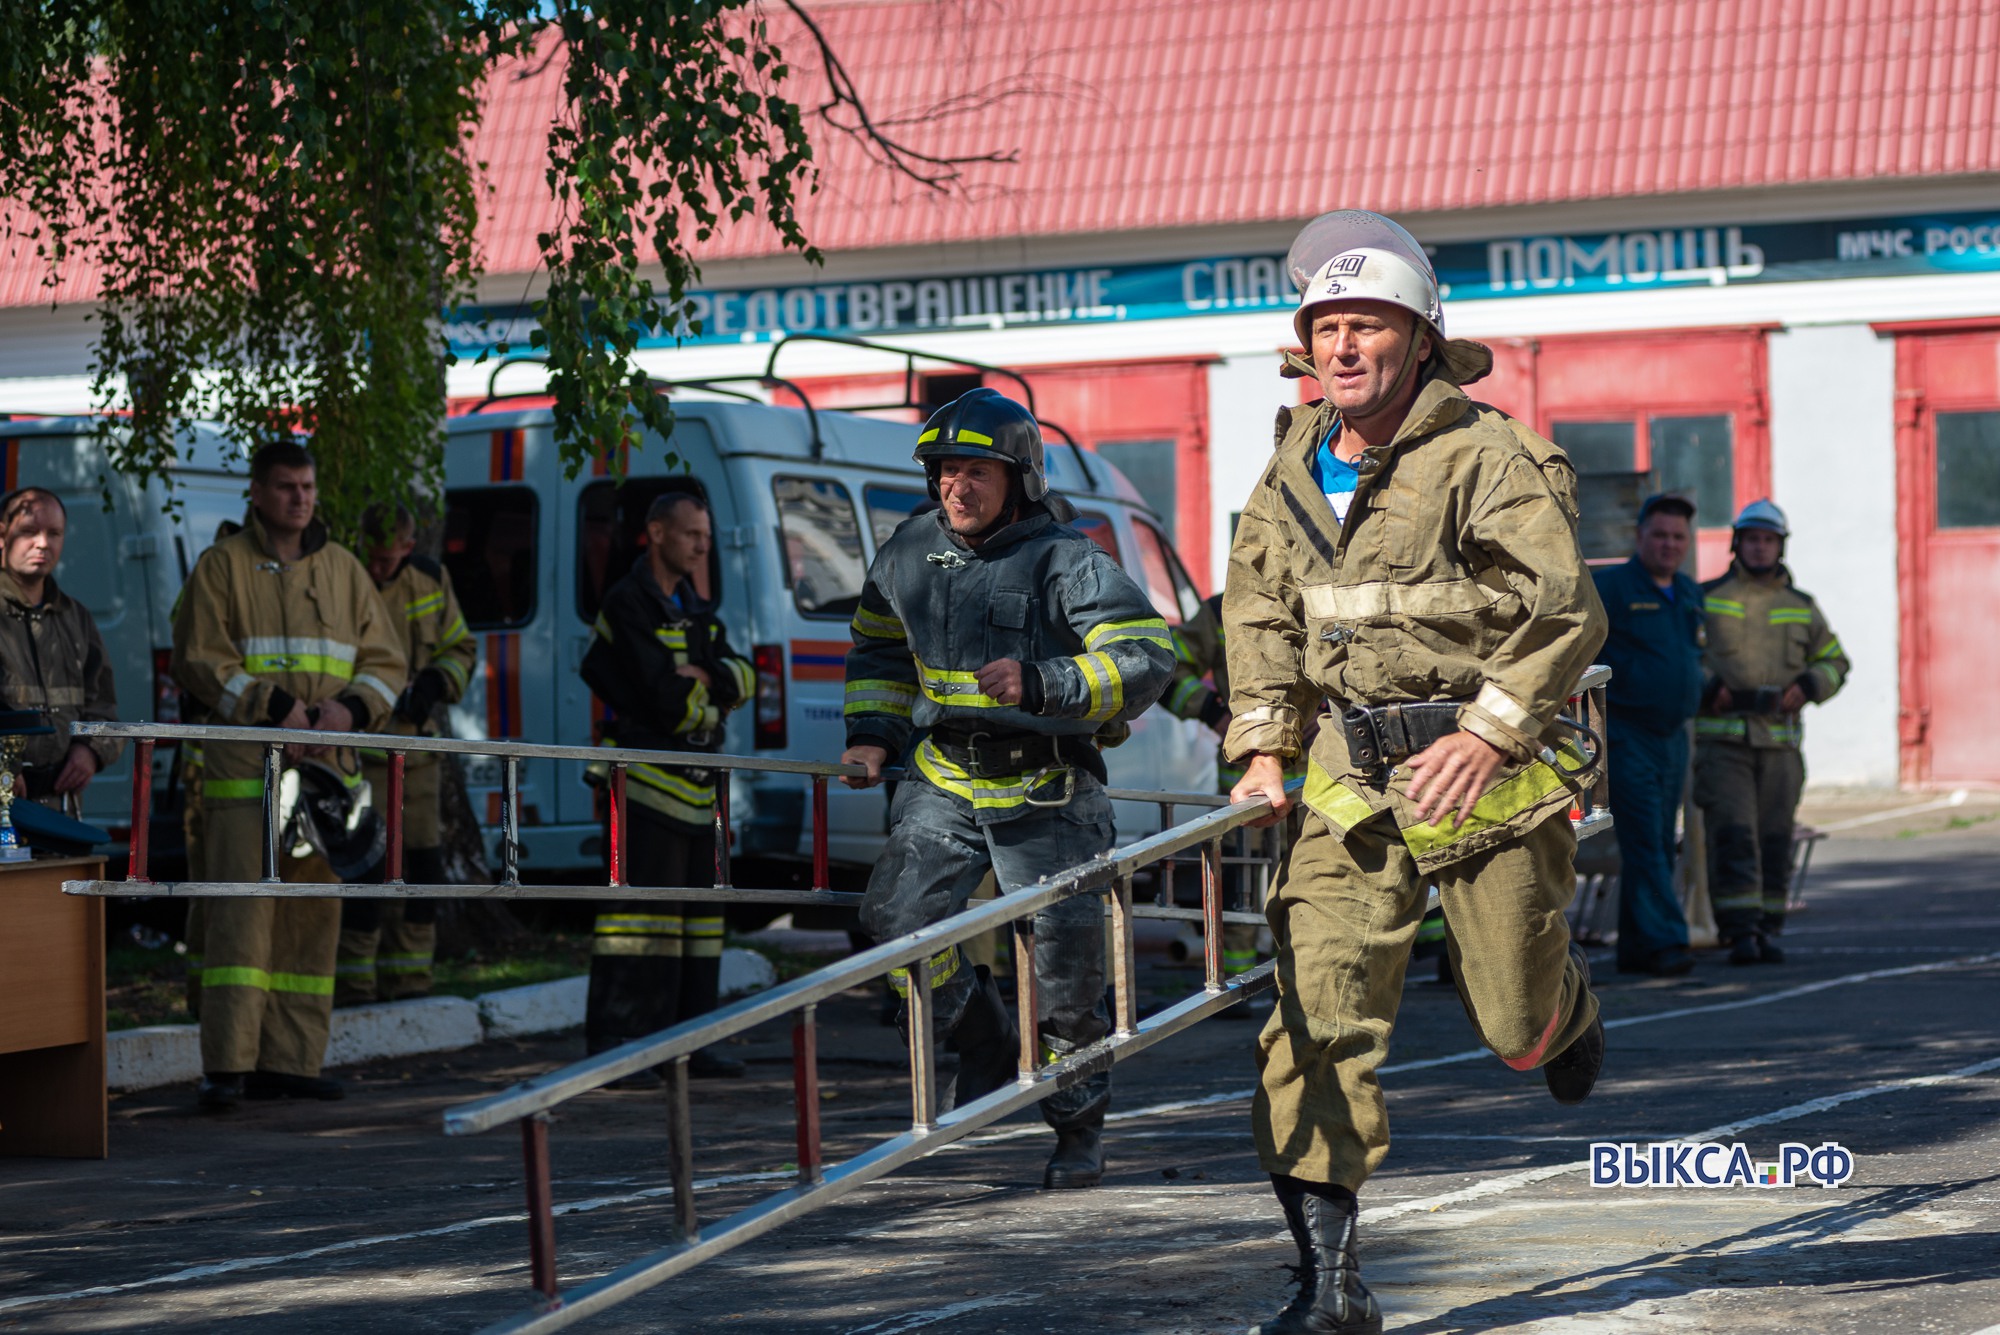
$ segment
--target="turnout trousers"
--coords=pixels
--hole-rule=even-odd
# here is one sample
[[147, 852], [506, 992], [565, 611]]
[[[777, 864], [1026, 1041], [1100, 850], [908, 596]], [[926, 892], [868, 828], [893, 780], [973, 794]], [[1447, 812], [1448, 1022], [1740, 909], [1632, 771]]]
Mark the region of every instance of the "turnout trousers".
[[[344, 899], [337, 969], [336, 1003], [342, 1005], [424, 996], [430, 993], [436, 942], [437, 901], [433, 899]], [[440, 821], [440, 764], [432, 757], [427, 762], [406, 768], [403, 811], [404, 880], [433, 885], [444, 879]], [[387, 800], [388, 765], [363, 756], [363, 774], [378, 805]]]
[[1621, 968], [1644, 969], [1658, 952], [1688, 946], [1687, 924], [1674, 884], [1676, 818], [1684, 786], [1690, 743], [1685, 730], [1663, 733], [1613, 717], [1608, 724], [1610, 803], [1620, 855], [1617, 960]]
[[[189, 928], [190, 1009], [198, 1016], [203, 1071], [216, 1074], [261, 1071], [312, 1077], [320, 1074], [330, 1029], [341, 908], [338, 898], [216, 898], [196, 901]], [[208, 801], [204, 802], [189, 849], [191, 876], [198, 881], [256, 881], [262, 878], [262, 804]], [[334, 878], [318, 856], [288, 867], [286, 879], [329, 880]]]
[[1448, 950], [1460, 999], [1481, 1041], [1515, 1070], [1532, 1070], [1568, 1048], [1595, 1020], [1598, 1005], [1571, 956], [1565, 910], [1574, 896], [1574, 832], [1562, 815], [1546, 819], [1516, 839], [1423, 875], [1389, 815], [1377, 814], [1338, 837], [1320, 815], [1309, 810], [1266, 908], [1278, 951], [1279, 1002], [1258, 1038], [1259, 1085], [1253, 1103], [1253, 1131], [1265, 1171], [1358, 1191], [1387, 1154], [1389, 1139], [1384, 1097], [1375, 1071], [1387, 1054], [1408, 960], [1431, 883], [1440, 889]]
[[1791, 747], [1758, 747], [1726, 741], [1703, 741], [1696, 747], [1695, 798], [1702, 810], [1707, 832], [1711, 899], [1720, 936], [1726, 943], [1758, 929], [1773, 934], [1781, 930], [1788, 899], [1795, 813], [1805, 777], [1801, 752]]
[[[1111, 806], [1095, 778], [1078, 771], [1071, 800], [1060, 808], [1029, 808], [1012, 818], [981, 824], [971, 801], [916, 777], [901, 782], [894, 797], [889, 838], [871, 876], [860, 911], [861, 927], [882, 943], [961, 912], [990, 868], [1003, 895], [1109, 851], [1114, 837]], [[1096, 1042], [1110, 1031], [1110, 1018], [1105, 1003], [1103, 899], [1085, 893], [1034, 915], [1034, 967], [1040, 1014], [1033, 1018], [1043, 1050], [1059, 1058]], [[956, 945], [929, 959], [927, 966], [933, 990], [935, 1038], [943, 1040], [963, 1017], [974, 986], [973, 971]], [[1046, 1122], [1058, 1130], [1100, 1125], [1110, 1103], [1110, 1074], [1106, 1070], [1050, 1097], [1040, 1105]], [[891, 974], [891, 984], [906, 997], [909, 984], [906, 970]]]
[[[595, 1054], [715, 1009], [718, 997], [724, 923], [720, 904], [658, 900], [606, 903], [596, 917], [585, 1021], [587, 1052]], [[714, 841], [710, 828], [692, 829], [637, 801], [627, 801], [627, 883], [645, 886], [700, 886], [714, 881]]]

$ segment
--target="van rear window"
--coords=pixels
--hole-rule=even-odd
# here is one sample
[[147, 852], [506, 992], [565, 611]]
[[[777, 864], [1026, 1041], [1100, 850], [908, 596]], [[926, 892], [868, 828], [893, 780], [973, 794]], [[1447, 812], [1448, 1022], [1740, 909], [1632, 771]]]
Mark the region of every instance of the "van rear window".
[[866, 571], [857, 512], [849, 492], [841, 483], [823, 478], [777, 477], [772, 482], [774, 502], [779, 517], [783, 567], [797, 610], [804, 616], [849, 619], [857, 607]]
[[[589, 483], [579, 492], [576, 565], [576, 613], [585, 624], [594, 624], [604, 593], [642, 557], [647, 543], [645, 516], [654, 499], [663, 493], [692, 494], [707, 503], [705, 491], [697, 480], [684, 475], [671, 477], [628, 477], [621, 486], [610, 480]], [[712, 542], [707, 566], [691, 579], [700, 598], [712, 604], [721, 597], [721, 570], [719, 548]]]
[[535, 616], [539, 566], [537, 546], [539, 504], [533, 491], [525, 486], [499, 486], [448, 490], [443, 558], [469, 627], [478, 631], [520, 627]]

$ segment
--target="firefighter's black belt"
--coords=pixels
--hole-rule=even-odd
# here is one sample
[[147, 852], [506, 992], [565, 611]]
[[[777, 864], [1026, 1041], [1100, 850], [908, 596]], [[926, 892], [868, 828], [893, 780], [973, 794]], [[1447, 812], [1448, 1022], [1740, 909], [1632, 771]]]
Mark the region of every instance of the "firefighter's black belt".
[[1353, 764], [1362, 770], [1398, 762], [1418, 753], [1445, 736], [1459, 730], [1458, 717], [1463, 701], [1394, 704], [1372, 707], [1353, 705], [1340, 718]]
[[941, 725], [933, 730], [930, 740], [944, 758], [976, 779], [1007, 778], [1052, 767], [1090, 764], [1083, 758], [1095, 749], [1089, 738], [1016, 732], [995, 733]]
[[1727, 714], [1750, 716], [1783, 714], [1782, 699], [1786, 688], [1782, 686], [1768, 686], [1732, 693], [1732, 704]]

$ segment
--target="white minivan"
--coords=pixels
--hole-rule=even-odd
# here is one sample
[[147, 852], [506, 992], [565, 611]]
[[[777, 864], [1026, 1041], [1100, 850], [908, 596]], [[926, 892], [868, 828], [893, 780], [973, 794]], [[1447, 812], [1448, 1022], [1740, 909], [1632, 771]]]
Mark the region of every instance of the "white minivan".
[[[600, 709], [577, 674], [603, 591], [638, 558], [646, 509], [662, 490], [696, 491], [711, 506], [716, 540], [706, 580], [733, 645], [757, 667], [757, 700], [730, 716], [725, 751], [776, 758], [831, 761], [843, 750], [843, 666], [849, 622], [877, 545], [928, 496], [922, 471], [912, 460], [917, 426], [848, 413], [678, 395], [671, 441], [649, 436], [632, 449], [622, 486], [600, 470], [567, 479], [557, 456], [548, 408], [473, 412], [448, 422], [445, 562], [482, 650], [481, 670], [452, 719], [459, 736], [589, 744]], [[1050, 483], [1080, 508], [1079, 526], [1122, 562], [1173, 626], [1195, 613], [1199, 597], [1156, 519], [1132, 484], [1100, 458], [1057, 443], [1048, 449]], [[737, 884], [803, 884], [810, 856], [809, 783], [798, 775], [748, 772], [736, 775], [731, 790]], [[521, 765], [523, 874], [596, 873], [601, 853], [594, 794], [576, 763], [534, 760]], [[1214, 736], [1155, 707], [1135, 722], [1130, 740], [1107, 754], [1112, 786], [1205, 793], [1214, 789]], [[885, 794], [831, 785], [829, 852], [844, 880], [874, 864], [886, 830]], [[476, 807], [492, 826], [500, 804], [498, 764], [475, 762], [467, 777]], [[1119, 822], [1129, 832], [1157, 828], [1158, 809], [1126, 805]]]
[[[0, 421], [0, 477], [6, 491], [33, 484], [62, 497], [68, 517], [64, 556], [54, 575], [61, 588], [89, 609], [104, 640], [114, 675], [121, 719], [179, 721], [178, 692], [169, 675], [172, 609], [194, 561], [214, 540], [221, 523], [241, 520], [246, 506], [247, 466], [240, 451], [211, 429], [194, 425], [183, 430], [171, 506], [166, 488], [156, 480], [144, 485], [112, 470], [96, 430], [99, 418], [70, 417]], [[110, 831], [120, 857], [130, 834], [130, 749], [84, 790], [80, 812], [85, 820]], [[172, 786], [175, 750], [166, 746], [155, 751], [152, 844], [163, 873], [171, 868], [182, 843], [178, 805]]]
[[[456, 736], [589, 745], [600, 713], [577, 673], [602, 593], [639, 554], [645, 509], [662, 490], [696, 491], [711, 504], [717, 540], [706, 579], [734, 645], [757, 665], [757, 702], [731, 715], [726, 751], [791, 759], [835, 760], [843, 748], [842, 697], [848, 622], [876, 545], [927, 496], [922, 471], [912, 462], [916, 426], [856, 414], [707, 398], [678, 399], [671, 443], [648, 436], [633, 446], [622, 486], [603, 472], [565, 477], [546, 407], [471, 413], [448, 421], [444, 558], [483, 656], [467, 696], [451, 713]], [[172, 608], [195, 560], [246, 507], [247, 466], [239, 450], [207, 427], [188, 427], [172, 493], [110, 471], [91, 418], [0, 421], [0, 475], [8, 488], [34, 484], [58, 493], [68, 508], [69, 534], [57, 581], [95, 616], [113, 664], [122, 719], [179, 721], [178, 696], [169, 676]], [[1174, 626], [1195, 612], [1199, 598], [1157, 521], [1129, 482], [1102, 459], [1060, 444], [1049, 447], [1050, 482], [1080, 507], [1079, 526], [1121, 561]], [[533, 879], [589, 879], [601, 873], [595, 795], [577, 764], [532, 759], [521, 766], [523, 873]], [[738, 884], [804, 884], [810, 855], [808, 783], [797, 776], [750, 773], [737, 776], [731, 790]], [[1155, 707], [1134, 723], [1132, 738], [1107, 754], [1113, 786], [1190, 792], [1213, 791], [1213, 737]], [[831, 786], [829, 852], [844, 880], [875, 862], [887, 824], [884, 791], [856, 792]], [[86, 789], [81, 814], [125, 844], [130, 820], [129, 753]], [[152, 849], [165, 875], [181, 842], [171, 746], [155, 753]], [[497, 845], [498, 763], [474, 759], [466, 773], [475, 809]], [[1156, 829], [1157, 810], [1133, 806], [1119, 814], [1126, 831]]]

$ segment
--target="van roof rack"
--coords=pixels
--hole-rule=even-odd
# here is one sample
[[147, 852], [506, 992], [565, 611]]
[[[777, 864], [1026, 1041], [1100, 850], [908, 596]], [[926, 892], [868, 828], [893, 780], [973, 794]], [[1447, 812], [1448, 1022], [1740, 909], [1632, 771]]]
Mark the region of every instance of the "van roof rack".
[[[733, 386], [746, 383], [784, 389], [796, 396], [807, 417], [810, 439], [810, 458], [817, 463], [823, 458], [824, 446], [817, 411], [802, 387], [788, 380], [767, 373], [682, 379], [647, 378], [648, 385], [659, 393], [678, 388], [698, 389], [761, 405], [766, 402], [753, 394]], [[472, 407], [469, 413], [477, 413], [511, 398], [542, 397], [548, 393], [546, 389], [512, 391], [504, 394], [497, 391], [496, 384], [500, 372], [509, 366], [523, 364], [546, 365], [546, 359], [537, 357], [509, 357], [497, 362], [489, 375], [487, 396]]]
[[[928, 405], [918, 401], [916, 364], [919, 359], [1005, 377], [1019, 386], [1027, 407], [1041, 425], [1071, 447], [1085, 483], [1094, 493], [1100, 486], [1081, 447], [1067, 429], [1037, 413], [1031, 382], [1022, 373], [1001, 366], [848, 336], [805, 332], [790, 334], [774, 343], [763, 373], [702, 377], [680, 380], [649, 378], [648, 384], [660, 392], [678, 388], [704, 390], [755, 403], [765, 402], [752, 394], [729, 386], [748, 384], [784, 389], [796, 398], [808, 417], [812, 461], [821, 461], [825, 449], [815, 408], [804, 387], [775, 373], [783, 347], [795, 342], [812, 342], [854, 347], [902, 357], [905, 361], [902, 400], [875, 404], [841, 405], [841, 411], [924, 410]], [[487, 396], [468, 410], [474, 414], [511, 398], [543, 397], [547, 389], [499, 392], [496, 387], [500, 372], [513, 365], [547, 365], [546, 357], [510, 356], [496, 362], [488, 377]]]
[[905, 361], [902, 401], [876, 404], [841, 405], [843, 411], [883, 411], [899, 409], [924, 410], [928, 405], [918, 401], [916, 363], [920, 359], [942, 365], [961, 367], [1007, 378], [1019, 386], [1028, 409], [1040, 424], [1057, 435], [1073, 449], [1086, 484], [1095, 492], [1099, 485], [1085, 457], [1085, 452], [1065, 428], [1045, 418], [1037, 411], [1032, 385], [1025, 375], [1007, 367], [850, 336], [807, 332], [789, 333], [774, 343], [765, 368], [766, 377], [774, 377], [779, 358], [785, 347], [798, 342], [822, 343], [855, 347], [902, 357]]

